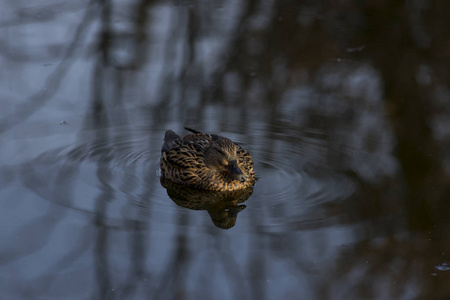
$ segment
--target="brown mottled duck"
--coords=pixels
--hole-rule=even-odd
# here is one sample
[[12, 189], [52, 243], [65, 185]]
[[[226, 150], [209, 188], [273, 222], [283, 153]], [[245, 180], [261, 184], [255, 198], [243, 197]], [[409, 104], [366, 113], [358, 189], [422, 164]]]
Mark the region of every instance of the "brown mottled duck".
[[247, 188], [253, 185], [256, 179], [251, 155], [239, 145], [224, 137], [213, 134], [207, 134], [185, 127], [191, 134], [181, 137], [171, 130], [166, 131], [164, 139], [164, 143], [161, 150], [161, 176], [176, 183], [200, 189], [216, 191], [232, 191]]

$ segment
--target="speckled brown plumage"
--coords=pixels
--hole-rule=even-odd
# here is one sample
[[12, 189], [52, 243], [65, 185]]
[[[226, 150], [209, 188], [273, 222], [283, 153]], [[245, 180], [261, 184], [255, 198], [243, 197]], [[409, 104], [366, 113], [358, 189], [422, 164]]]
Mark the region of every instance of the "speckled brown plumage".
[[174, 182], [199, 189], [218, 191], [232, 191], [250, 187], [255, 183], [255, 174], [251, 155], [239, 145], [224, 137], [202, 133], [191, 129], [185, 128], [193, 133], [182, 137], [170, 130], [166, 131], [161, 153], [161, 176]]

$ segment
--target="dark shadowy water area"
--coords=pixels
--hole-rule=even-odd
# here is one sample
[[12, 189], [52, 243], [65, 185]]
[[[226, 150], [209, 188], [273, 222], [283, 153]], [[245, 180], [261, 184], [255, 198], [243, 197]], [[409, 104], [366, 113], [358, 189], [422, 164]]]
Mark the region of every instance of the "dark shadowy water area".
[[[450, 299], [450, 5], [447, 1], [321, 1], [138, 1], [73, 1], [44, 0], [38, 1], [2, 1], [0, 9], [0, 296], [5, 299]], [[171, 129], [184, 136], [184, 126], [229, 137], [251, 153], [258, 180], [252, 188], [232, 195], [186, 189], [160, 179], [159, 158], [165, 130]]]

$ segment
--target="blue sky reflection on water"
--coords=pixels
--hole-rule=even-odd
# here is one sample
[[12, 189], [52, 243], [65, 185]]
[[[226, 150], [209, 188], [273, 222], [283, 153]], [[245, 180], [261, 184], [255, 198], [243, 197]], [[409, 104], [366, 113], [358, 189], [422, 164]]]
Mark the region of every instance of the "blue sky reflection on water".
[[[0, 294], [13, 299], [251, 299], [437, 299], [449, 298], [448, 276], [449, 222], [449, 105], [448, 41], [449, 31], [444, 2], [425, 1], [418, 3], [384, 1], [371, 4], [244, 1], [121, 1], [81, 1], [74, 3], [45, 0], [38, 3], [13, 2], [1, 4], [0, 71], [0, 235]], [[160, 149], [165, 130], [171, 129], [185, 135], [184, 126], [227, 136], [252, 153], [259, 178], [250, 196], [231, 205], [246, 205], [236, 215], [229, 230], [218, 228], [213, 221], [231, 215], [222, 202], [197, 202], [205, 196], [195, 194], [183, 203], [163, 186], [158, 176]]]

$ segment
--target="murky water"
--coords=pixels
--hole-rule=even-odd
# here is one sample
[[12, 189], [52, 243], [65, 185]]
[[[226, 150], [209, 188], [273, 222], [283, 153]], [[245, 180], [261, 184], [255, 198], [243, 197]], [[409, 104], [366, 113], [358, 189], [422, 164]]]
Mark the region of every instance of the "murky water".
[[[2, 299], [445, 299], [450, 297], [449, 234], [449, 88], [447, 31], [450, 27], [442, 5], [431, 2], [328, 5], [272, 2], [175, 1], [170, 3], [131, 0], [69, 3], [44, 1], [40, 4], [0, 3], [4, 16], [0, 21], [0, 70], [0, 107], [0, 294]], [[158, 164], [165, 130], [172, 129], [183, 136], [184, 126], [229, 137], [251, 153], [258, 179], [252, 189], [231, 195], [183, 189], [161, 179]]]

